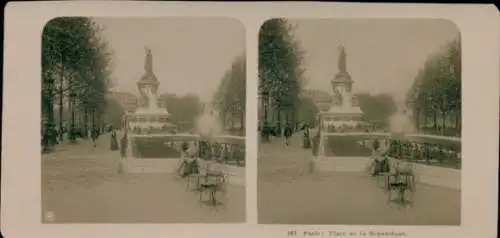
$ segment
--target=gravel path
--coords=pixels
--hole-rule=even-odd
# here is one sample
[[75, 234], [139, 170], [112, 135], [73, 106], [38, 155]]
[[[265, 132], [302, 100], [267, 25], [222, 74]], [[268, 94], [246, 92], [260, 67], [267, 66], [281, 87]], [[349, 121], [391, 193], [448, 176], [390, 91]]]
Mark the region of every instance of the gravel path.
[[377, 182], [370, 177], [363, 173], [341, 172], [317, 173], [312, 174], [308, 173], [308, 161], [311, 155], [310, 150], [304, 150], [300, 148], [300, 137], [296, 136], [292, 141], [293, 147], [285, 149], [278, 141], [260, 147], [258, 162], [259, 171], [258, 184], [258, 215], [259, 223], [268, 224], [334, 224], [357, 225], [460, 225], [460, 192], [456, 190], [418, 184], [417, 191], [414, 196], [414, 203], [413, 207], [402, 208], [394, 204], [387, 204], [388, 195], [377, 186]]
[[185, 223], [193, 222], [202, 223], [237, 223], [245, 221], [245, 187], [229, 185], [225, 204], [217, 208], [213, 208], [199, 201], [198, 193], [186, 190], [186, 181], [173, 179], [172, 175], [164, 174], [118, 174], [119, 152], [109, 150], [109, 136], [103, 136], [99, 141], [97, 148], [93, 148], [89, 141], [80, 141], [75, 145], [61, 145], [56, 152], [42, 156], [42, 208], [47, 222], [62, 223], [66, 222], [85, 223], [118, 223], [122, 222], [139, 223], [158, 223], [162, 222]]

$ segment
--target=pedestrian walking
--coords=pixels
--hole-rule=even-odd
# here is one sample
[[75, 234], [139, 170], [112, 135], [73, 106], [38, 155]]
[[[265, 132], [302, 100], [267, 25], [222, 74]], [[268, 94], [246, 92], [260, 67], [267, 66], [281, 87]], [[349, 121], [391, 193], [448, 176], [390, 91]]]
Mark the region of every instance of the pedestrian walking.
[[110, 146], [110, 150], [115, 151], [119, 149], [118, 147], [117, 134], [116, 129], [112, 128], [110, 129], [111, 131], [111, 137]]
[[99, 131], [95, 128], [94, 128], [91, 133], [91, 136], [93, 143], [94, 148], [96, 148], [97, 144], [97, 140], [99, 135], [98, 132]]

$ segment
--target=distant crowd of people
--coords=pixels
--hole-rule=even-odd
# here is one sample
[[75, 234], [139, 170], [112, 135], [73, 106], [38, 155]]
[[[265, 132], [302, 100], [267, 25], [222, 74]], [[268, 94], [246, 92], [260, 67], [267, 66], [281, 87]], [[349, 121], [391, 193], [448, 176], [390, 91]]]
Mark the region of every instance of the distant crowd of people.
[[95, 142], [99, 136], [103, 133], [99, 128], [89, 128], [85, 134], [85, 129], [81, 128], [72, 128], [68, 129], [64, 127], [58, 129], [54, 126], [51, 127], [46, 125], [43, 129], [41, 138], [42, 148], [49, 148], [53, 146], [61, 143], [65, 138], [70, 141], [76, 141], [77, 139], [86, 138], [90, 137]]

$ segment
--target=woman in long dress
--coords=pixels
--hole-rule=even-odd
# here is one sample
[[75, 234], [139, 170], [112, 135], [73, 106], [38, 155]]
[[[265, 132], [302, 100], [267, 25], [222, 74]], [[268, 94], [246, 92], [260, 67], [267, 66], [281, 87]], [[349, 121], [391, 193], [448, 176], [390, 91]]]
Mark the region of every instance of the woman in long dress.
[[124, 158], [126, 157], [126, 153], [128, 145], [128, 138], [127, 133], [126, 131], [121, 139], [120, 143], [121, 145], [121, 149], [120, 147], [121, 151], [120, 151], [121, 153], [121, 157]]
[[118, 147], [117, 134], [115, 129], [112, 129], [111, 134], [110, 149], [113, 151], [115, 151], [119, 149]]
[[306, 150], [307, 149], [311, 148], [310, 139], [310, 135], [309, 126], [307, 125], [305, 125], [304, 128], [303, 146]]

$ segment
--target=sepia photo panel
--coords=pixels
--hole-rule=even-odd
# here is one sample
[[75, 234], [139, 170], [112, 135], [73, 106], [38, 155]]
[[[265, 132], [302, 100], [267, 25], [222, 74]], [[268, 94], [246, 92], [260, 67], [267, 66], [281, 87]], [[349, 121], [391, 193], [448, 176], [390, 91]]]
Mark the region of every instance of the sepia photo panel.
[[438, 225], [459, 226], [461, 222], [461, 119], [462, 115], [461, 96], [461, 38], [459, 30], [452, 21], [437, 19], [310, 19], [276, 18], [264, 22], [259, 31], [259, 72], [258, 220], [259, 224], [352, 225]]
[[42, 223], [245, 223], [245, 127], [246, 83], [245, 30], [241, 22], [233, 18], [184, 17], [137, 18], [58, 17], [45, 24], [42, 36], [42, 115], [41, 119], [42, 177]]

